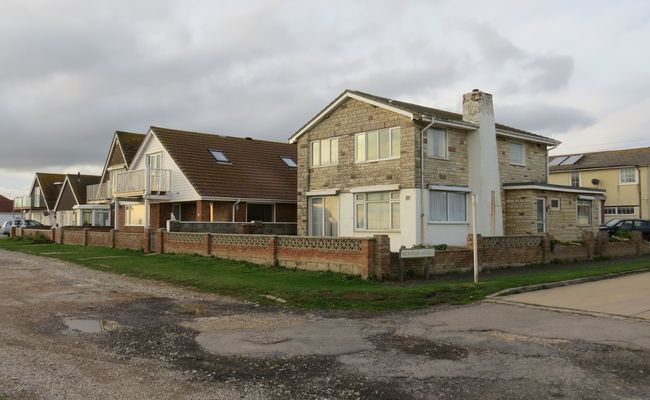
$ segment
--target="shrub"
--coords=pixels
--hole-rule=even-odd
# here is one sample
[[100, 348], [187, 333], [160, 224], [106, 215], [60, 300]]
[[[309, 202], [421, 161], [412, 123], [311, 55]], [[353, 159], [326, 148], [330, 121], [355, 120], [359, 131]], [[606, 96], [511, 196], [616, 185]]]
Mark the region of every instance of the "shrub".
[[631, 239], [632, 235], [631, 231], [630, 231], [623, 229], [619, 229], [615, 232], [614, 236], [621, 239]]
[[439, 245], [435, 245], [434, 248], [436, 250], [447, 250], [448, 246], [447, 244], [437, 244]]

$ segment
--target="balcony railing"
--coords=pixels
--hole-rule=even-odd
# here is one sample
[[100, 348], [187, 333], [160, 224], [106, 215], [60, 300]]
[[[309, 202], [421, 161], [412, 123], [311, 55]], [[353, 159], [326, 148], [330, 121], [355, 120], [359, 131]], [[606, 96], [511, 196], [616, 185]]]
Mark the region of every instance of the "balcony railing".
[[[146, 193], [146, 170], [137, 170], [118, 173], [115, 176], [113, 184], [113, 191], [114, 195], [141, 195]], [[171, 171], [162, 169], [149, 170], [150, 193], [163, 193], [170, 190], [171, 182]]]
[[112, 181], [108, 181], [98, 184], [88, 185], [86, 190], [87, 194], [86, 202], [88, 203], [92, 202], [105, 201], [112, 199]]
[[45, 203], [40, 195], [32, 195], [30, 196], [23, 196], [14, 198], [14, 209], [25, 209], [40, 208], [45, 207]]

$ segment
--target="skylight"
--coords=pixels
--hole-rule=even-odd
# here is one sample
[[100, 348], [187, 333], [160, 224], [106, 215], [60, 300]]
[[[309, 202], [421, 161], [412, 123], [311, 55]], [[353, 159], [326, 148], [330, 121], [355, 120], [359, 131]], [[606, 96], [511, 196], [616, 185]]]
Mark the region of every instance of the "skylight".
[[229, 160], [226, 156], [223, 151], [210, 149], [209, 151], [213, 157], [214, 157], [217, 162], [227, 163], [230, 161]]
[[559, 156], [554, 158], [549, 162], [549, 166], [557, 166], [559, 165], [569, 157], [567, 156]]
[[285, 164], [289, 167], [294, 168], [298, 167], [297, 166], [296, 162], [291, 158], [289, 157], [281, 157], [281, 158]]

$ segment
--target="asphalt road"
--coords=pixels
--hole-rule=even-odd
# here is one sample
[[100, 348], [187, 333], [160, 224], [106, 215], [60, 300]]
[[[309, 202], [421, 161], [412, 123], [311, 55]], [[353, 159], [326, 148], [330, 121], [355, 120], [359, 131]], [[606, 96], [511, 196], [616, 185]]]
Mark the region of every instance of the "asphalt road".
[[295, 311], [246, 303], [144, 280], [93, 271], [60, 261], [0, 250], [0, 392], [10, 399], [459, 399], [649, 399], [650, 387], [650, 323], [640, 319], [621, 319], [583, 315], [506, 304], [482, 303], [466, 306], [447, 306], [419, 311], [379, 314]]
[[508, 296], [503, 299], [518, 303], [562, 309], [606, 314], [650, 320], [650, 273], [643, 273], [575, 285]]

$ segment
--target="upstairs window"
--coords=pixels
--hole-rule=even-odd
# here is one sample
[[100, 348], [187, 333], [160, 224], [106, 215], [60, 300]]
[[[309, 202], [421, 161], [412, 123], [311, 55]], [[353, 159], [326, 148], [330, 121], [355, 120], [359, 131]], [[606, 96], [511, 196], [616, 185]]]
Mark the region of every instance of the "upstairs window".
[[448, 144], [447, 131], [444, 129], [428, 129], [427, 141], [428, 147], [428, 156], [431, 158], [435, 158], [448, 159]]
[[229, 160], [223, 151], [211, 149], [209, 151], [216, 161], [220, 163], [227, 163], [231, 162]]
[[619, 170], [619, 182], [622, 184], [636, 184], [637, 182], [637, 172], [635, 168], [623, 168]]
[[525, 165], [525, 152], [523, 143], [509, 143], [509, 151], [510, 163], [516, 165]]
[[338, 138], [332, 138], [328, 139], [316, 140], [311, 142], [311, 149], [310, 153], [311, 161], [310, 165], [314, 167], [320, 166], [337, 165], [338, 163]]
[[401, 136], [399, 127], [389, 128], [355, 134], [355, 162], [361, 162], [400, 158], [400, 144]]
[[282, 161], [289, 167], [294, 168], [298, 167], [297, 166], [296, 162], [291, 158], [289, 157], [281, 157]]
[[579, 172], [571, 172], [570, 175], [570, 185], [573, 187], [580, 187], [580, 176]]

